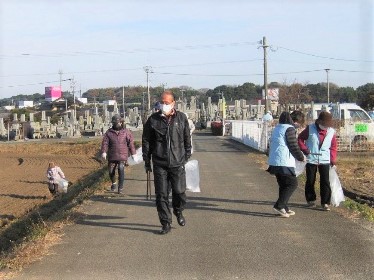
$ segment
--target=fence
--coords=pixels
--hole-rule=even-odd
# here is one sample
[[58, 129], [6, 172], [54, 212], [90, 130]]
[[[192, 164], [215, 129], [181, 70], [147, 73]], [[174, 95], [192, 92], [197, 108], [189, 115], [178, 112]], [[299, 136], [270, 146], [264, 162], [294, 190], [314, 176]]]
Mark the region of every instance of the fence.
[[[338, 144], [338, 156], [337, 163], [339, 176], [341, 179], [345, 195], [358, 201], [364, 202], [374, 207], [374, 175], [372, 171], [374, 167], [374, 151], [372, 143], [369, 140], [371, 131], [369, 126], [367, 127], [334, 125], [336, 127]], [[229, 131], [231, 131], [231, 138], [262, 152], [265, 152], [268, 146], [268, 142], [273, 128], [270, 124], [259, 121], [229, 121]]]
[[[345, 152], [357, 152], [374, 151], [374, 124], [350, 123], [345, 123], [340, 121], [338, 122], [334, 122], [334, 128], [336, 131], [338, 146], [338, 151]], [[257, 121], [248, 121], [234, 120], [226, 122], [226, 130], [230, 131], [231, 138], [255, 149], [260, 151], [265, 152], [268, 146], [268, 142], [271, 135], [272, 130], [274, 126], [267, 122]], [[227, 128], [227, 122], [230, 122], [230, 129]]]
[[359, 123], [343, 121], [336, 121], [333, 126], [336, 131], [337, 138], [338, 142], [338, 151], [357, 152], [370, 151], [374, 150], [374, 123]]
[[247, 121], [233, 120], [235, 121], [230, 121], [231, 125], [231, 138], [255, 149], [264, 152], [266, 151], [268, 144], [268, 140], [272, 130], [272, 126], [267, 124], [266, 122], [258, 121]]

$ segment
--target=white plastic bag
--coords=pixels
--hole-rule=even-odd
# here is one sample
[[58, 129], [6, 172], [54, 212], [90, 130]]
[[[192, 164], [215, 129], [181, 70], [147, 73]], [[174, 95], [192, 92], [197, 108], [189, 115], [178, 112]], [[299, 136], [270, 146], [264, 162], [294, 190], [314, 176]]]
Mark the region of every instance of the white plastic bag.
[[129, 157], [127, 163], [130, 165], [135, 165], [140, 163], [143, 162], [142, 153], [142, 147], [140, 147], [140, 148], [136, 150], [136, 154], [131, 157]]
[[341, 202], [344, 201], [345, 201], [345, 199], [343, 191], [339, 178], [335, 169], [335, 167], [330, 167], [329, 176], [331, 191], [331, 205], [338, 207]]
[[301, 161], [295, 160], [295, 172], [296, 176], [298, 176], [302, 174], [304, 172], [306, 164], [306, 161]]
[[67, 180], [62, 178], [57, 178], [59, 179], [56, 179], [58, 186], [57, 191], [60, 193], [67, 193], [68, 183], [68, 181]]
[[199, 181], [200, 181], [199, 176], [199, 168], [198, 161], [196, 160], [189, 160], [185, 166], [186, 176], [186, 188], [188, 191], [195, 192], [200, 192]]

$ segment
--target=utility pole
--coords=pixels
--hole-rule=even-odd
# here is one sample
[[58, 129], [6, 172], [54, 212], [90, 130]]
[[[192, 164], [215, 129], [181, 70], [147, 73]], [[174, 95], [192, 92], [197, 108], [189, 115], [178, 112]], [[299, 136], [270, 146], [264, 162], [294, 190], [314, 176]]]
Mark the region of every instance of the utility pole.
[[125, 118], [125, 106], [124, 91], [124, 87], [123, 85], [122, 95], [122, 99], [123, 113], [123, 118]]
[[74, 76], [71, 80], [71, 88], [73, 95], [74, 111], [74, 123], [76, 120], [76, 107], [75, 94], [75, 90], [76, 82], [74, 80]]
[[63, 72], [60, 68], [58, 72], [58, 73], [60, 76], [60, 91], [61, 89], [61, 85], [62, 87], [61, 81], [62, 83], [62, 76]]
[[145, 115], [145, 103], [144, 105], [145, 101], [145, 97], [144, 99], [145, 93], [146, 92], [143, 92], [142, 97], [142, 114]]
[[265, 100], [265, 112], [269, 111], [268, 110], [268, 103], [267, 96], [268, 92], [267, 81], [267, 50], [265, 50], [269, 47], [266, 43], [266, 38], [264, 35], [262, 42], [262, 47], [264, 51], [264, 82]]
[[329, 70], [331, 69], [325, 69], [325, 70], [327, 74], [327, 101], [328, 105], [330, 103], [330, 99], [329, 86]]
[[150, 100], [149, 83], [149, 73], [150, 73], [154, 72], [152, 71], [152, 67], [150, 66], [146, 66], [143, 68], [146, 73], [147, 77], [147, 102], [148, 100], [147, 105], [147, 111], [149, 114], [150, 110]]

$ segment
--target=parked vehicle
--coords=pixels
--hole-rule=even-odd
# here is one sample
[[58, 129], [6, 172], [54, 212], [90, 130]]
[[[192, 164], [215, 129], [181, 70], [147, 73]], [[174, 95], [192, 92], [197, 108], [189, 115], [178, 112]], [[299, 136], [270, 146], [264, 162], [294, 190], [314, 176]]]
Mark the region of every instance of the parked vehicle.
[[372, 120], [373, 119], [374, 121], [374, 111], [368, 111], [368, 113]]
[[307, 119], [312, 120], [316, 119], [321, 111], [327, 111], [332, 114], [334, 121], [334, 128], [336, 129], [340, 147], [341, 150], [346, 149], [364, 150], [369, 148], [374, 142], [374, 121], [364, 109], [354, 103], [333, 103], [331, 104], [314, 104], [307, 115]]

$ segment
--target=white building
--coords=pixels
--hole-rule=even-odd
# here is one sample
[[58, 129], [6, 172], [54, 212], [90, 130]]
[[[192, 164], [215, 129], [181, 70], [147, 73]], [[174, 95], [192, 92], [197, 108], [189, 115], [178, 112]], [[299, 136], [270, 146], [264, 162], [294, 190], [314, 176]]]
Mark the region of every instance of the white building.
[[13, 105], [7, 105], [2, 107], [4, 108], [4, 109], [9, 111], [15, 109], [15, 106]]
[[87, 98], [77, 98], [77, 100], [83, 104], [87, 104]]
[[33, 101], [19, 101], [18, 104], [18, 108], [34, 107], [32, 106], [34, 106]]
[[116, 104], [117, 103], [116, 100], [107, 100], [103, 101], [104, 106], [105, 105], [112, 106]]

